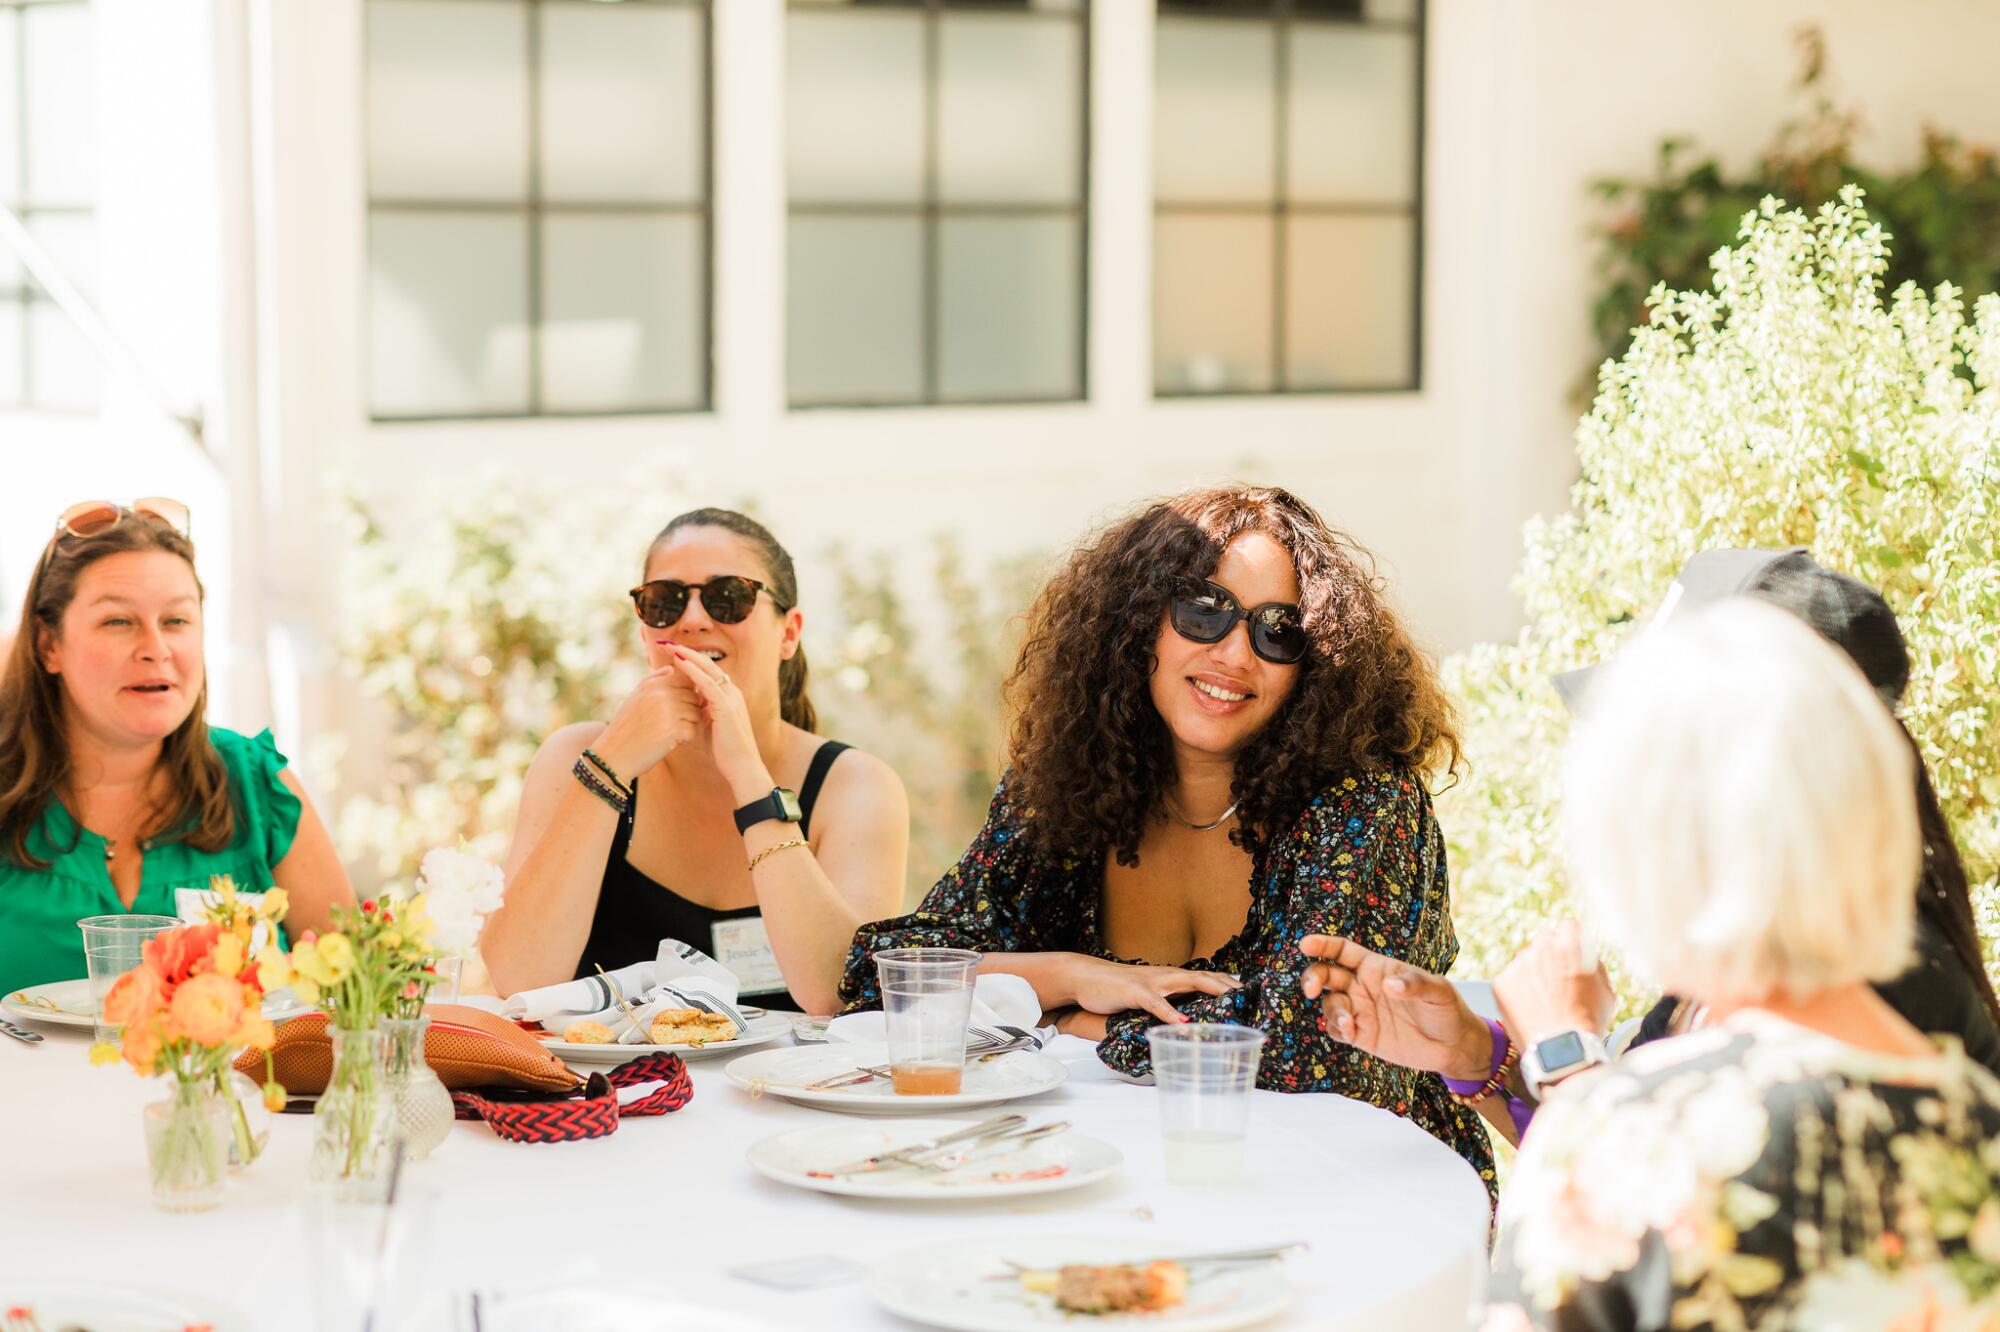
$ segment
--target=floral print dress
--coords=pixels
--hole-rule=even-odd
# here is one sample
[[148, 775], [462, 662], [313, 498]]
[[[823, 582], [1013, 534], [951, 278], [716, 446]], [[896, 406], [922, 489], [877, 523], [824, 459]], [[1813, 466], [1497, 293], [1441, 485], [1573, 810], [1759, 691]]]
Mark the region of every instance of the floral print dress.
[[1524, 1332], [1528, 1329], [1899, 1329], [1903, 1332], [2000, 1329], [2000, 1083], [1945, 1036], [1936, 1058], [1893, 1058], [1869, 1053], [1765, 1014], [1743, 1011], [1720, 1026], [1643, 1047], [1550, 1098], [1535, 1118], [1500, 1210], [1501, 1245], [1482, 1332]]
[[[1406, 1116], [1461, 1154], [1494, 1189], [1490, 1142], [1476, 1113], [1455, 1102], [1437, 1077], [1386, 1063], [1330, 1037], [1318, 1004], [1303, 997], [1300, 940], [1306, 933], [1335, 933], [1433, 972], [1446, 973], [1458, 951], [1449, 911], [1445, 849], [1426, 789], [1413, 776], [1391, 769], [1338, 777], [1316, 796], [1291, 828], [1255, 854], [1249, 913], [1241, 932], [1212, 954], [1184, 965], [1236, 975], [1243, 988], [1224, 995], [1190, 994], [1173, 1001], [1191, 1020], [1253, 1025], [1268, 1034], [1258, 1073], [1258, 1086], [1284, 1092], [1335, 1092]], [[850, 1008], [876, 1007], [880, 1001], [871, 953], [891, 947], [948, 946], [995, 952], [1072, 951], [1117, 961], [1105, 948], [1098, 924], [1104, 874], [1103, 856], [1048, 854], [1022, 836], [1029, 813], [1016, 806], [1003, 779], [978, 838], [911, 915], [864, 925], [855, 935], [840, 992]], [[1108, 1066], [1131, 1077], [1149, 1072], [1148, 1030], [1158, 1019], [1135, 1009], [1109, 1018], [1099, 1055]]]

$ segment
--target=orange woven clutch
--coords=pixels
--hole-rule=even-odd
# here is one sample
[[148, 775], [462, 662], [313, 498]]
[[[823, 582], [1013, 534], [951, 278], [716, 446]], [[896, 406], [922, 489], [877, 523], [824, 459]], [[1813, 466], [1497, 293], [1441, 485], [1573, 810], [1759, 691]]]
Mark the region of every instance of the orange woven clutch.
[[[426, 1007], [431, 1023], [425, 1039], [425, 1059], [448, 1089], [506, 1087], [566, 1093], [585, 1081], [513, 1022], [468, 1006], [440, 1004]], [[288, 1020], [277, 1027], [272, 1053], [273, 1076], [290, 1094], [323, 1092], [331, 1074], [332, 1048], [324, 1014], [312, 1013]], [[235, 1061], [235, 1068], [257, 1079], [263, 1079], [263, 1052], [250, 1049]]]

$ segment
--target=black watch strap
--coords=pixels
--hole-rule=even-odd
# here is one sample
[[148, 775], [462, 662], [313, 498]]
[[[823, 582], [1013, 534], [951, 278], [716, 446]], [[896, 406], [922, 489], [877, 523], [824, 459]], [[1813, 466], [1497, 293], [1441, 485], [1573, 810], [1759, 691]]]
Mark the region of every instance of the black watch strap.
[[740, 834], [760, 823], [769, 820], [797, 823], [801, 821], [801, 811], [797, 795], [787, 788], [775, 787], [770, 794], [735, 810], [733, 819]]

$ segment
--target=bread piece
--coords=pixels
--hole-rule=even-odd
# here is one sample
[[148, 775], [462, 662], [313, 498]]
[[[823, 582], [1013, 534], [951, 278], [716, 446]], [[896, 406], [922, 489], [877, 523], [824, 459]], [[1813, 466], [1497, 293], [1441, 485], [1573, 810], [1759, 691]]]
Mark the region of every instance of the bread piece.
[[613, 1032], [602, 1024], [592, 1021], [580, 1021], [571, 1024], [563, 1030], [563, 1041], [573, 1044], [612, 1044], [615, 1039]]
[[693, 1008], [661, 1009], [651, 1020], [649, 1033], [652, 1043], [660, 1045], [721, 1043], [735, 1039], [739, 1033], [735, 1023], [724, 1015]]
[[1091, 1314], [1158, 1311], [1180, 1304], [1185, 1297], [1188, 1281], [1186, 1270], [1178, 1263], [1163, 1260], [1144, 1267], [1121, 1265], [1099, 1267], [1076, 1265], [1060, 1268], [1055, 1292], [1056, 1304], [1066, 1311]]

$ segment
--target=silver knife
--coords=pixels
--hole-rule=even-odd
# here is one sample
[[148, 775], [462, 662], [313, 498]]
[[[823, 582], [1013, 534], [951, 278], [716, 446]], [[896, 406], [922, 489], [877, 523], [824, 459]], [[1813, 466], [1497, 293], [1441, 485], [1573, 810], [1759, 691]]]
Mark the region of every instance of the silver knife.
[[0, 1019], [0, 1031], [6, 1034], [29, 1044], [41, 1043], [44, 1039], [41, 1034], [29, 1031]]
[[830, 1168], [823, 1173], [830, 1175], [841, 1175], [870, 1171], [888, 1164], [899, 1164], [910, 1157], [949, 1145], [1016, 1129], [1025, 1124], [1025, 1115], [1011, 1114], [997, 1117], [933, 1139], [912, 1144], [902, 1148]]

